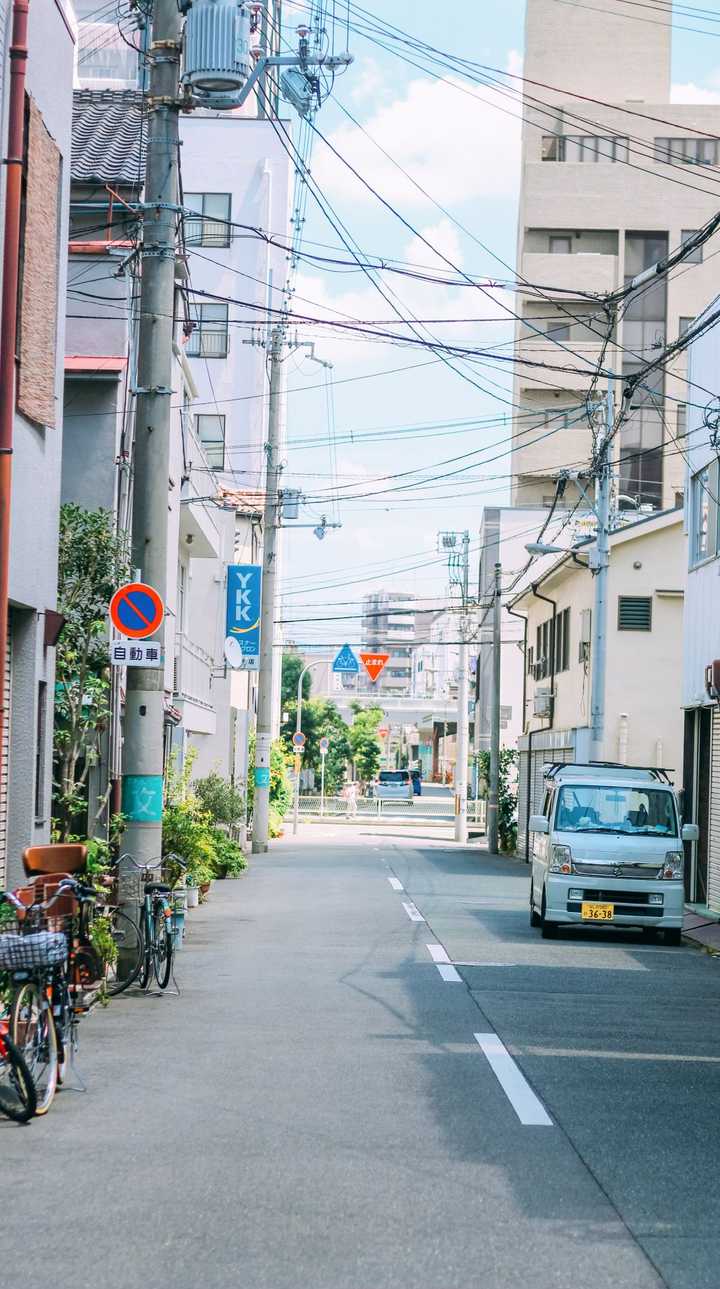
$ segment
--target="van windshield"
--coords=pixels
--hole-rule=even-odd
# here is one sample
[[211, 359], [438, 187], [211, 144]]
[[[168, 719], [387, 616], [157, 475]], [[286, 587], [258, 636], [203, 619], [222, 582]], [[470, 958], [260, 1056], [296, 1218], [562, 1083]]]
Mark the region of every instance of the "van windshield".
[[563, 786], [560, 790], [554, 827], [559, 831], [580, 832], [604, 832], [639, 835], [677, 836], [677, 822], [673, 794], [667, 790], [623, 787], [611, 785], [586, 786]]

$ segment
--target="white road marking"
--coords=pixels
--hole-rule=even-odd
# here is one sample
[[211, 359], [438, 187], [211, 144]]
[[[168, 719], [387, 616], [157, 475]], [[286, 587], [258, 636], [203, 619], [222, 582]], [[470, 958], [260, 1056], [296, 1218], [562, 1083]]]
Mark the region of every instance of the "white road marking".
[[515, 1062], [498, 1036], [494, 1033], [475, 1033], [474, 1037], [483, 1051], [496, 1077], [522, 1124], [529, 1126], [554, 1126], [544, 1107], [529, 1085]]
[[424, 922], [425, 920], [423, 916], [413, 902], [403, 902], [403, 907], [411, 921], [416, 922]]
[[388, 880], [393, 890], [400, 892], [404, 890], [402, 883], [395, 877], [389, 877]]
[[462, 978], [452, 964], [448, 963], [436, 962], [436, 966], [443, 980], [447, 982], [462, 982]]
[[435, 963], [449, 963], [450, 960], [446, 950], [441, 944], [433, 943], [426, 946]]

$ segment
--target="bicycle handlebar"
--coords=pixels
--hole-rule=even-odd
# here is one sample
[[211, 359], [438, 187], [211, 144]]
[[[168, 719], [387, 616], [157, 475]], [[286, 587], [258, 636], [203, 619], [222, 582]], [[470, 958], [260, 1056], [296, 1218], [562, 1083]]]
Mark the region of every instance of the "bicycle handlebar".
[[139, 871], [150, 870], [158, 868], [165, 862], [170, 861], [177, 862], [182, 869], [187, 869], [188, 863], [178, 855], [173, 853], [158, 857], [150, 862], [139, 864], [129, 852], [128, 852], [121, 855], [113, 861], [112, 866], [117, 868], [123, 861], [128, 861]]

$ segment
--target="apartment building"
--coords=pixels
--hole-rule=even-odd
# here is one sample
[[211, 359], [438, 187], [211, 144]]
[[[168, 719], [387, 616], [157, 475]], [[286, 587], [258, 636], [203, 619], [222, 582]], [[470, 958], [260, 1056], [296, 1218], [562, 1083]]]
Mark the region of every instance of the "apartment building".
[[[75, 26], [73, 9], [62, 0], [38, 0], [30, 6], [28, 22], [28, 57], [25, 87], [26, 125], [16, 345], [15, 350], [11, 515], [9, 558], [9, 620], [3, 705], [8, 716], [4, 724], [0, 792], [0, 886], [17, 884], [22, 878], [21, 851], [28, 845], [50, 841], [55, 647], [59, 625], [56, 612], [64, 338], [65, 240], [67, 236]], [[0, 0], [0, 148], [7, 157], [12, 3]], [[0, 168], [0, 238], [4, 235], [7, 165]], [[5, 386], [12, 389], [12, 370]]]
[[[557, 4], [555, 0], [527, 0], [522, 168], [518, 240], [518, 277], [529, 284], [518, 291], [517, 355], [522, 361], [550, 364], [556, 371], [520, 363], [516, 366], [512, 464], [514, 504], [550, 504], [559, 470], [582, 467], [589, 461], [593, 437], [585, 403], [596, 365], [629, 376], [683, 331], [716, 290], [717, 268], [707, 248], [694, 253], [691, 263], [638, 294], [622, 313], [606, 354], [602, 352], [608, 324], [599, 299], [677, 247], [718, 209], [714, 167], [720, 162], [720, 106], [670, 103], [671, 23], [640, 21], [616, 0], [594, 6]], [[630, 415], [616, 440], [617, 502], [667, 507], [676, 504], [684, 485], [684, 463], [676, 442], [686, 435], [685, 361], [681, 357], [635, 393]], [[600, 379], [597, 392], [604, 396], [606, 380]]]
[[412, 658], [416, 632], [417, 601], [414, 595], [405, 592], [382, 591], [364, 595], [362, 604], [361, 637], [363, 650], [386, 652], [391, 656], [377, 681], [373, 682], [362, 672], [358, 684], [358, 692], [370, 692], [379, 696], [408, 696], [412, 690], [413, 663]]
[[[683, 629], [683, 595], [687, 562], [682, 510], [678, 508], [638, 519], [611, 533], [609, 553], [604, 736], [598, 759], [631, 764], [659, 766], [673, 770], [680, 787], [683, 747], [680, 676]], [[595, 587], [589, 567], [594, 545], [593, 538], [575, 544], [570, 553], [554, 557], [540, 574], [529, 575], [509, 607], [525, 619], [525, 712], [523, 732], [519, 740], [518, 851], [527, 858], [529, 815], [541, 809], [544, 764], [549, 761], [589, 761], [591, 751], [592, 623]]]

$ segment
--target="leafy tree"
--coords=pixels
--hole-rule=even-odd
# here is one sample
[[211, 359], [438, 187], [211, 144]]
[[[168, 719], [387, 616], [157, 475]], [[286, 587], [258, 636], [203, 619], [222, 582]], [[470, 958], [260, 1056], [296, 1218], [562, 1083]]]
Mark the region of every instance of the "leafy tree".
[[[501, 748], [499, 762], [498, 806], [498, 835], [501, 852], [510, 853], [515, 852], [517, 841], [517, 750], [509, 748]], [[490, 753], [482, 750], [479, 754], [479, 772], [486, 792], [489, 781], [490, 765]]]
[[[325, 786], [328, 793], [335, 792], [342, 781], [346, 764], [351, 755], [348, 727], [333, 702], [323, 699], [310, 699], [302, 705], [302, 730], [306, 737], [302, 761], [303, 769], [312, 769], [319, 777], [321, 766], [319, 743], [321, 738], [327, 737], [329, 741], [325, 770]], [[295, 730], [297, 702], [287, 703], [288, 720], [281, 727], [281, 735], [288, 752], [292, 753], [292, 735]]]
[[366, 782], [376, 777], [380, 764], [382, 751], [377, 731], [383, 716], [382, 708], [376, 706], [364, 708], [359, 703], [353, 703], [354, 719], [349, 731], [349, 738], [353, 759], [359, 778]]
[[85, 832], [87, 825], [87, 781], [91, 768], [99, 759], [102, 734], [110, 719], [110, 678], [107, 619], [108, 603], [116, 588], [129, 578], [125, 537], [115, 532], [112, 514], [103, 510], [86, 510], [76, 504], [65, 504], [60, 513], [58, 588], [58, 609], [66, 620], [57, 645], [54, 752], [54, 832], [63, 841], [75, 831]]
[[215, 771], [195, 781], [192, 785], [192, 790], [200, 801], [204, 810], [210, 814], [214, 822], [232, 827], [239, 825], [244, 819], [245, 808], [244, 795], [227, 779]]
[[[289, 703], [297, 701], [297, 690], [300, 674], [305, 664], [300, 655], [294, 652], [284, 652], [282, 659], [281, 699], [283, 710], [287, 709]], [[303, 680], [302, 692], [304, 701], [308, 699], [311, 691], [311, 673], [307, 672]]]

